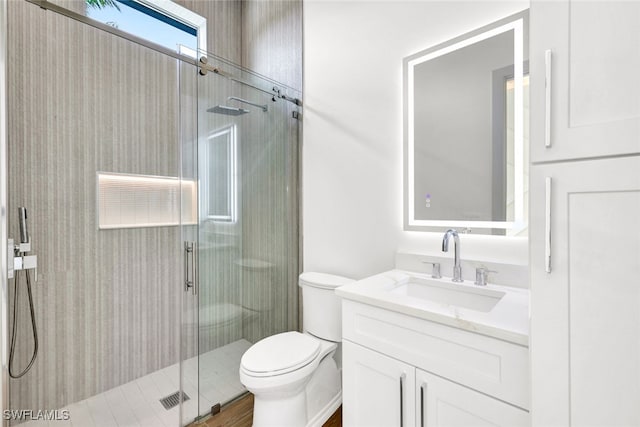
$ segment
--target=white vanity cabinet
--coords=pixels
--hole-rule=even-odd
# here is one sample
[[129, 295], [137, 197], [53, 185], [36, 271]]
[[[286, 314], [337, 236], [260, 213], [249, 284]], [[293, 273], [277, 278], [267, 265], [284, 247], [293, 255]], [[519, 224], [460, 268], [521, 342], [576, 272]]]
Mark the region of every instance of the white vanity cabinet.
[[528, 351], [527, 347], [358, 302], [343, 300], [343, 422], [346, 427], [400, 426], [405, 427], [475, 425], [529, 426], [528, 399]]

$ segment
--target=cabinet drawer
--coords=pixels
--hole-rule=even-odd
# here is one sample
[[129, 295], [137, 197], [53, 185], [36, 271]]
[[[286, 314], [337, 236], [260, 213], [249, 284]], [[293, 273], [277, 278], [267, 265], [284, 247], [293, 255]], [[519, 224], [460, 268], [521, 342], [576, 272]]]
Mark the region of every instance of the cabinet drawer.
[[343, 299], [343, 338], [403, 361], [409, 364], [510, 403], [524, 409], [529, 409], [529, 359], [528, 348], [496, 339], [421, 319]]

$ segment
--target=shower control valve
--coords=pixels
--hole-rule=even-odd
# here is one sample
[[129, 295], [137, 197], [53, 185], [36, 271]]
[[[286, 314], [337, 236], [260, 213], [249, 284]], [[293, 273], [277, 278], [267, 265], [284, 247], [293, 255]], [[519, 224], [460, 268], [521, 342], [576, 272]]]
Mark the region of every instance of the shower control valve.
[[30, 252], [31, 248], [30, 242], [26, 243], [14, 244], [14, 239], [8, 239], [8, 279], [14, 278], [15, 271], [26, 270], [34, 270], [34, 281], [37, 282], [37, 255], [24, 255], [29, 252]]
[[[29, 242], [25, 243], [21, 243], [14, 245], [13, 244], [13, 249], [16, 255], [20, 254], [21, 253], [26, 253], [31, 251], [31, 244], [32, 243]], [[10, 239], [11, 242], [14, 239]]]

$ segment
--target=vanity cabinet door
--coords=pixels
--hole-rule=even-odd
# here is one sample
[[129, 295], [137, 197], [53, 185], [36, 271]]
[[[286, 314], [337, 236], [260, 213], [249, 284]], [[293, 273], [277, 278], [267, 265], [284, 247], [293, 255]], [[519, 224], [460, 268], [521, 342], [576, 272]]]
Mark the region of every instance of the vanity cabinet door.
[[[530, 120], [531, 161], [535, 163], [556, 160], [573, 159], [636, 153], [640, 152], [640, 33], [640, 2], [634, 1], [531, 0], [530, 12]], [[545, 83], [547, 72], [545, 53], [551, 51], [549, 92], [547, 96]], [[546, 147], [546, 120], [550, 121], [550, 146]]]
[[414, 394], [415, 382], [415, 368], [399, 361], [345, 340], [343, 344], [343, 423], [345, 427], [415, 427], [415, 398]]
[[[640, 426], [640, 282], [640, 156], [628, 157], [532, 166], [531, 183], [531, 342], [532, 392], [531, 413], [534, 426]], [[546, 177], [550, 177], [550, 215], [546, 215]], [[546, 242], [547, 219], [550, 219], [550, 242]]]
[[416, 369], [416, 424], [420, 427], [478, 427], [487, 426], [522, 427], [530, 425], [529, 413], [521, 409], [424, 371]]

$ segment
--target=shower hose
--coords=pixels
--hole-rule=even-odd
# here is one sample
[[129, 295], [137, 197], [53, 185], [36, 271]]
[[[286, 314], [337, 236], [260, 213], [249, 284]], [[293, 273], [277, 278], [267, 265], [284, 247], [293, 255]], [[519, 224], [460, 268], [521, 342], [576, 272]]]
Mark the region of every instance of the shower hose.
[[34, 363], [38, 352], [38, 339], [35, 315], [29, 271], [25, 270], [27, 289], [33, 334], [34, 342], [34, 348], [32, 357], [26, 368], [20, 374], [14, 374], [12, 370], [17, 331], [17, 324], [18, 298], [19, 273], [17, 271], [14, 282], [14, 301], [13, 320], [12, 335], [9, 360], [9, 375], [15, 379], [22, 377], [28, 372]]

